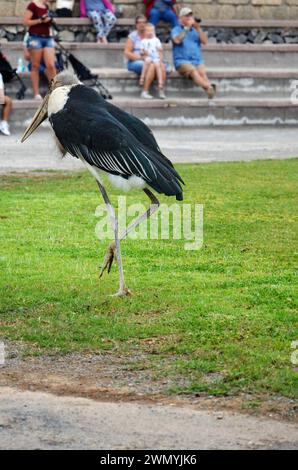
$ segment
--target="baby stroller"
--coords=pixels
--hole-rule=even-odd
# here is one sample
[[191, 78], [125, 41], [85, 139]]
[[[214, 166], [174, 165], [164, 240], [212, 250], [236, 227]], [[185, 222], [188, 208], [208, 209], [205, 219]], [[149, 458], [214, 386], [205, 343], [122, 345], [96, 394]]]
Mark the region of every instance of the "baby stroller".
[[80, 62], [74, 55], [70, 53], [60, 44], [59, 39], [57, 41], [57, 37], [55, 37], [56, 45], [56, 63], [58, 66], [59, 71], [61, 71], [68, 68], [69, 62], [73, 69], [79, 80], [83, 82], [90, 87], [95, 88], [104, 99], [112, 99], [112, 96], [105, 86], [101, 83], [97, 75], [91, 73], [90, 69]]
[[19, 81], [20, 85], [20, 88], [16, 94], [16, 99], [20, 100], [24, 99], [26, 90], [27, 89], [23, 81], [19, 76], [15, 69], [13, 69], [7, 59], [0, 50], [0, 72], [3, 78], [4, 83], [8, 83], [15, 79]]

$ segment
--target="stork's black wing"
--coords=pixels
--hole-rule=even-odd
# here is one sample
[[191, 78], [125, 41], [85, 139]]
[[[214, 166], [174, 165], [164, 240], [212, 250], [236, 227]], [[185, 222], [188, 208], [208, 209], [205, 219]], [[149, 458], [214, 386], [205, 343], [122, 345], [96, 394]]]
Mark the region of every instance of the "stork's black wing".
[[141, 120], [134, 116], [126, 112], [118, 107], [107, 101], [106, 104], [106, 108], [110, 114], [123, 124], [127, 128], [128, 128], [133, 135], [141, 142], [149, 148], [160, 153], [161, 151], [152, 132]]
[[150, 186], [158, 192], [168, 195], [176, 195], [177, 199], [182, 200], [181, 178], [168, 160], [159, 151], [149, 147], [140, 142], [128, 128], [111, 114], [107, 108], [102, 106], [102, 100], [96, 92], [84, 86], [80, 85], [72, 88], [67, 101], [63, 109], [57, 113], [52, 115], [50, 120], [57, 138], [65, 149], [72, 155], [78, 158], [83, 158], [90, 164], [111, 174], [119, 175], [126, 179], [133, 175], [141, 177]]

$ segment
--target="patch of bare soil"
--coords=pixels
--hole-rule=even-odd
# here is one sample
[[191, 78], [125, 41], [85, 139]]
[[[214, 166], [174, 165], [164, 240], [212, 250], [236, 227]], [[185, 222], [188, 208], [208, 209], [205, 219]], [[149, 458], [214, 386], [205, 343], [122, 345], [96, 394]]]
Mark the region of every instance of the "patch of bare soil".
[[[244, 393], [234, 396], [216, 397], [202, 393], [184, 394], [170, 394], [169, 389], [174, 386], [188, 386], [187, 379], [179, 375], [162, 377], [153, 370], [148, 357], [144, 352], [126, 356], [118, 356], [113, 352], [105, 352], [101, 354], [87, 353], [75, 353], [64, 355], [60, 354], [28, 357], [23, 357], [22, 345], [10, 343], [7, 347], [5, 364], [0, 367], [0, 386], [9, 386], [24, 390], [49, 392], [58, 395], [82, 397], [103, 401], [119, 401], [170, 404], [176, 406], [190, 406], [195, 409], [207, 409], [217, 412], [220, 420], [220, 410], [227, 410], [241, 412], [255, 416], [262, 415], [273, 418], [293, 421], [297, 420], [298, 402], [285, 397], [273, 396], [255, 395]], [[211, 381], [216, 379], [212, 373], [205, 378]], [[166, 367], [171, 359], [164, 359]]]

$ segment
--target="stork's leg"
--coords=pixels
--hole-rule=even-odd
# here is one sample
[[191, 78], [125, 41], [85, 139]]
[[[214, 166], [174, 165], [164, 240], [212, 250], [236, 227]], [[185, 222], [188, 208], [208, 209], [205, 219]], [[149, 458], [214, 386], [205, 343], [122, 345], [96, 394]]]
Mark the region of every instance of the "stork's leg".
[[[123, 240], [131, 231], [133, 229], [139, 225], [143, 221], [150, 217], [154, 213], [159, 209], [160, 203], [154, 194], [147, 188], [143, 190], [149, 198], [151, 202], [149, 207], [146, 212], [136, 219], [130, 223], [124, 232], [119, 236], [119, 241]], [[115, 254], [116, 246], [114, 242], [109, 245], [100, 273], [101, 278], [103, 274], [107, 268], [109, 274], [114, 258]]]
[[103, 185], [97, 180], [97, 183], [99, 187], [100, 191], [107, 206], [112, 223], [114, 231], [115, 241], [110, 245], [114, 244], [113, 257], [114, 259], [114, 251], [116, 251], [116, 256], [118, 265], [119, 273], [119, 291], [115, 295], [119, 296], [123, 296], [129, 294], [129, 289], [125, 288], [124, 277], [123, 267], [122, 262], [120, 242], [118, 230], [118, 219], [115, 213], [115, 211], [110, 201], [106, 191]]
[[103, 185], [97, 168], [89, 164], [81, 155], [80, 159], [90, 172], [95, 178], [97, 182], [99, 188], [105, 202], [107, 206], [110, 217], [113, 226], [115, 237], [115, 241], [109, 246], [113, 245], [113, 259], [115, 250], [118, 264], [119, 272], [119, 291], [114, 295], [121, 296], [126, 295], [131, 292], [125, 287], [124, 277], [121, 254], [120, 241], [118, 231], [118, 220], [115, 213], [114, 209], [110, 201], [106, 191]]

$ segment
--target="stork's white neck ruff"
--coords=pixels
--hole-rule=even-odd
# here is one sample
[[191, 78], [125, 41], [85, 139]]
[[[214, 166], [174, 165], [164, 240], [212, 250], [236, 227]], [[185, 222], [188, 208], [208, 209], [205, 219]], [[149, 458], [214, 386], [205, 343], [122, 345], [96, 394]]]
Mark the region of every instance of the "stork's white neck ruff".
[[50, 95], [48, 105], [48, 115], [49, 117], [53, 114], [57, 113], [63, 109], [68, 99], [68, 96], [70, 91], [73, 86], [78, 86], [76, 85], [66, 85], [64, 86], [59, 86], [58, 88], [54, 89]]

